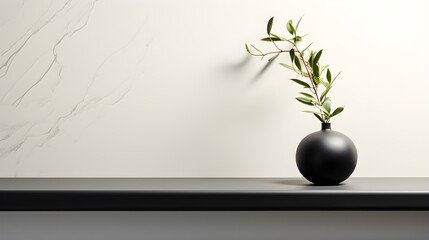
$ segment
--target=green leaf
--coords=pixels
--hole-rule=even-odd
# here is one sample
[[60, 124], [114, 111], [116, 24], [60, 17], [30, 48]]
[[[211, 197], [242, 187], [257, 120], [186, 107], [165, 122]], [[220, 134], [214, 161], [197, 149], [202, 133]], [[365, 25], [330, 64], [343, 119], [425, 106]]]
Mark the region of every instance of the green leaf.
[[313, 113], [313, 114], [317, 119], [323, 123], [324, 122], [322, 118], [319, 114]]
[[321, 81], [319, 77], [315, 77], [313, 78], [314, 82], [314, 83], [316, 86], [320, 84]]
[[302, 41], [302, 37], [301, 36], [297, 36], [293, 38], [293, 40], [295, 43], [298, 42]]
[[248, 53], [251, 53], [247, 44], [245, 44], [245, 48]]
[[310, 66], [313, 67], [313, 64], [314, 54], [311, 50], [310, 55], [310, 56], [308, 60]]
[[284, 41], [282, 39], [275, 37], [265, 37], [267, 38], [262, 38], [261, 41], [273, 42], [274, 41]]
[[299, 92], [299, 94], [302, 94], [304, 96], [308, 97], [308, 98], [316, 100], [312, 95], [304, 92]]
[[318, 101], [313, 97], [311, 96], [309, 97], [299, 97], [301, 98], [305, 98], [306, 99], [313, 104], [314, 104]]
[[288, 32], [292, 35], [294, 35], [295, 31], [295, 30], [292, 24], [292, 20], [289, 20], [287, 23], [287, 28]]
[[290, 65], [285, 63], [279, 63], [280, 65], [291, 70], [295, 71], [295, 68], [294, 70], [293, 66]]
[[324, 79], [320, 78], [319, 77], [320, 83], [322, 83], [325, 87], [326, 88], [330, 87], [330, 84], [327, 82], [322, 80]]
[[323, 101], [329, 91], [330, 91], [331, 87], [329, 87], [326, 89], [325, 90], [321, 95], [320, 99], [322, 100], [320, 101]]
[[324, 109], [327, 109], [325, 110], [329, 113], [331, 113], [331, 100], [328, 98], [326, 98], [326, 99], [323, 104], [324, 105], [322, 105]]
[[313, 66], [317, 64], [322, 54], [323, 50], [320, 50], [316, 55], [314, 58], [313, 62], [312, 66], [313, 64]]
[[312, 106], [314, 105], [312, 101], [306, 98], [302, 97], [297, 97], [296, 100], [304, 104]]
[[287, 40], [275, 34], [271, 33], [270, 35], [273, 37], [283, 40]]
[[315, 78], [319, 78], [320, 77], [319, 72], [319, 67], [316, 65], [314, 65], [313, 68], [313, 74]]
[[307, 83], [301, 80], [297, 79], [289, 79], [303, 86], [305, 87], [303, 88], [310, 88], [310, 85]]
[[262, 51], [261, 51], [253, 45], [250, 46], [257, 51], [262, 55], [263, 55]]
[[273, 17], [271, 18], [270, 18], [267, 24], [267, 34], [270, 35], [272, 27], [274, 17]]
[[298, 21], [295, 27], [295, 33], [297, 31], [301, 21], [303, 17], [303, 15]]
[[290, 49], [289, 53], [292, 64], [293, 63], [295, 56], [295, 52], [293, 48], [291, 49]]
[[329, 113], [323, 106], [317, 105], [313, 105], [315, 106], [322, 111], [325, 115], [329, 115]]
[[320, 112], [309, 110], [303, 110], [305, 111], [301, 111], [307, 113], [320, 114]]
[[281, 53], [278, 53], [269, 59], [267, 60], [270, 62], [276, 59], [280, 54]]
[[294, 60], [295, 64], [300, 71], [302, 71], [300, 62], [297, 56], [295, 56], [295, 62]]
[[313, 98], [301, 97], [298, 98], [302, 99], [306, 99], [307, 101], [312, 103], [313, 106], [317, 101]]
[[328, 68], [326, 75], [327, 80], [330, 84], [331, 82], [331, 73], [329, 69]]
[[343, 111], [344, 109], [344, 107], [340, 107], [336, 108], [330, 116], [331, 118], [337, 115]]

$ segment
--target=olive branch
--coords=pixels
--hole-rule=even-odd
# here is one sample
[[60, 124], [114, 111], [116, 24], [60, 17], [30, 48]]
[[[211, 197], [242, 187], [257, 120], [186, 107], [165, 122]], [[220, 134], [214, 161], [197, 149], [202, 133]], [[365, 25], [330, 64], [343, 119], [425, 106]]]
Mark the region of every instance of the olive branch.
[[[274, 45], [275, 50], [264, 53], [253, 45], [245, 44], [246, 51], [253, 56], [261, 57], [262, 60], [265, 56], [271, 56], [268, 61], [272, 61], [282, 54], [288, 53], [292, 64], [280, 63], [280, 65], [293, 71], [307, 80], [292, 78], [290, 80], [304, 87], [308, 92], [300, 92], [296, 100], [303, 104], [315, 107], [317, 111], [311, 110], [305, 110], [304, 112], [313, 114], [321, 123], [330, 123], [330, 119], [343, 111], [345, 107], [339, 107], [332, 111], [331, 101], [328, 95], [335, 81], [340, 73], [333, 77], [328, 65], [321, 65], [319, 61], [324, 50], [315, 51], [309, 50], [311, 43], [301, 51], [297, 44], [302, 41], [304, 36], [297, 35], [297, 31], [301, 21], [302, 16], [294, 27], [292, 20], [289, 20], [286, 25], [286, 28], [291, 37], [287, 38], [282, 37], [271, 32], [274, 16], [268, 20], [267, 29], [268, 37], [262, 38], [261, 41], [270, 42]], [[277, 42], [285, 42], [291, 45], [291, 48], [283, 49], [278, 46]], [[323, 76], [326, 69], [325, 78]]]

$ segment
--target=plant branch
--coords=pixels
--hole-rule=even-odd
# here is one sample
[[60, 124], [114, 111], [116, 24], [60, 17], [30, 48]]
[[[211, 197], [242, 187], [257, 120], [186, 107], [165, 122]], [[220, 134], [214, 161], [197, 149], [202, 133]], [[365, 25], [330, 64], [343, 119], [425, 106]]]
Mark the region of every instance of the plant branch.
[[283, 50], [279, 49], [279, 51], [274, 51], [265, 53], [257, 54], [249, 52], [249, 54], [251, 54], [253, 56], [259, 56], [264, 57], [268, 55], [275, 54], [279, 54], [285, 52], [289, 52], [289, 50]]
[[[326, 123], [330, 122], [331, 117], [335, 116], [342, 112], [344, 108], [340, 107], [336, 108], [332, 113], [331, 102], [327, 95], [329, 91], [339, 74], [339, 73], [331, 80], [331, 74], [329, 70], [326, 74], [327, 82], [324, 81], [321, 76], [327, 66], [322, 66], [318, 63], [323, 50], [321, 50], [316, 53], [311, 52], [308, 61], [304, 57], [304, 52], [310, 47], [312, 43], [305, 47], [303, 51], [300, 50], [297, 45], [303, 38], [296, 33], [301, 19], [298, 22], [295, 27], [292, 24], [292, 20], [289, 20], [287, 24], [287, 30], [293, 37], [289, 39], [271, 33], [273, 18], [268, 21], [267, 28], [268, 37], [261, 39], [263, 41], [272, 43], [277, 51], [263, 52], [251, 45], [257, 52], [251, 52], [247, 44], [245, 45], [248, 53], [254, 56], [264, 57], [268, 55], [277, 55], [270, 58], [268, 61], [271, 61], [281, 54], [288, 51], [291, 59], [291, 65], [281, 63], [281, 65], [310, 80], [310, 85], [305, 79], [305, 81], [298, 79], [290, 79], [308, 89], [310, 93], [299, 92], [303, 95], [295, 99], [304, 104], [313, 106], [319, 109], [319, 113], [312, 111], [306, 111], [314, 114], [321, 122]], [[277, 45], [276, 41], [282, 41], [291, 44], [291, 46], [286, 46], [291, 49], [284, 50]], [[326, 88], [320, 96], [318, 91], [321, 84]]]
[[[308, 66], [308, 62], [307, 61], [306, 62], [302, 53], [298, 48], [296, 44], [294, 44], [294, 46], [295, 50], [299, 53], [301, 60], [302, 61], [304, 65], [310, 80], [312, 87], [313, 91], [312, 91], [315, 95], [317, 101], [319, 105], [322, 105], [318, 94], [317, 87], [314, 82], [314, 75], [310, 73]], [[328, 123], [329, 119], [326, 119], [324, 114], [322, 110], [320, 110], [321, 116], [323, 121]]]
[[276, 48], [280, 51], [284, 51], [281, 49], [280, 49], [274, 41], [271, 41]]
[[315, 94], [319, 104], [320, 104], [320, 99], [317, 92], [317, 87], [314, 83], [314, 75], [311, 73], [310, 72], [308, 68], [308, 64], [307, 60], [306, 62], [302, 53], [298, 48], [297, 45], [294, 45], [294, 46], [296, 50], [299, 54], [302, 62], [303, 62], [304, 65], [307, 73], [309, 77], [311, 83]]

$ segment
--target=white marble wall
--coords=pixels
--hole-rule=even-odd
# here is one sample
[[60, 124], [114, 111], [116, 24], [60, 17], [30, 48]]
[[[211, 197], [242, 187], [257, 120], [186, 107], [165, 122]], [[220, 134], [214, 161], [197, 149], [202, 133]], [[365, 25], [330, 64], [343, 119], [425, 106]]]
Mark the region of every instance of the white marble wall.
[[[0, 176], [299, 176], [294, 160], [294, 152], [297, 144], [303, 136], [319, 128], [317, 120], [299, 112], [303, 108], [292, 100], [298, 88], [286, 80], [294, 75], [275, 65], [261, 73], [264, 63], [246, 56], [243, 46], [244, 42], [256, 43], [263, 36], [267, 18], [275, 16], [278, 24], [282, 24], [289, 18], [305, 16], [302, 25], [317, 48], [325, 48], [325, 61], [338, 71], [344, 71], [332, 97], [340, 105], [346, 105], [346, 111], [334, 121], [334, 127], [350, 136], [358, 146], [360, 157], [355, 176], [429, 176], [429, 155], [427, 148], [429, 113], [427, 92], [429, 88], [428, 59], [429, 25], [427, 1], [262, 1], [134, 0], [0, 0]], [[275, 25], [276, 31], [283, 31], [282, 25]]]

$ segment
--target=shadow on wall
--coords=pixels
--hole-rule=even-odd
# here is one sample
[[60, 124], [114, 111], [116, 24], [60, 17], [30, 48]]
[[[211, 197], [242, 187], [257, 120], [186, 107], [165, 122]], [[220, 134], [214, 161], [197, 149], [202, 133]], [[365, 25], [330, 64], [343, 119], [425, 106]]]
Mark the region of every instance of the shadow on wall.
[[277, 56], [273, 58], [268, 61], [267, 62], [263, 67], [254, 77], [250, 82], [249, 85], [252, 84], [256, 83], [260, 78], [271, 66], [274, 61], [278, 56]]
[[245, 67], [248, 63], [250, 59], [250, 57], [249, 55], [245, 55], [242, 60], [236, 63], [226, 66], [225, 69], [229, 72], [234, 73], [232, 72], [237, 72]]
[[[229, 65], [225, 67], [226, 72], [231, 73], [238, 73], [248, 64], [250, 59], [251, 59], [251, 56], [247, 54], [247, 55], [244, 56], [242, 60], [236, 63]], [[271, 66], [275, 59], [276, 58], [274, 58], [269, 61], [266, 62], [266, 63], [254, 77], [250, 80], [249, 85], [256, 83], [260, 78]]]

